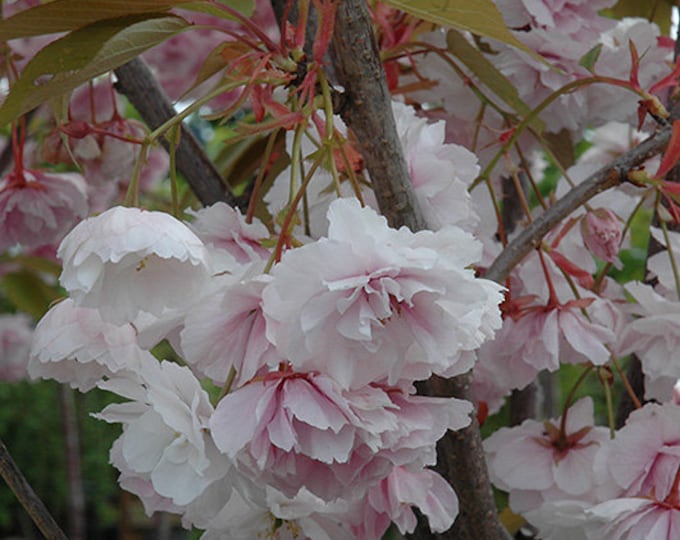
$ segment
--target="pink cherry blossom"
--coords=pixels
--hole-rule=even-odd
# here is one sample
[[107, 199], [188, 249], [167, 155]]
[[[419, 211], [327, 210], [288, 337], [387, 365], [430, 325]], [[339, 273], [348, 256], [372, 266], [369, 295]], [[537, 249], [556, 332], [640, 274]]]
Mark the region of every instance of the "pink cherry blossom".
[[37, 170], [21, 169], [20, 173], [14, 171], [0, 178], [0, 253], [17, 244], [21, 244], [26, 250], [59, 242], [76, 223], [87, 215], [88, 209], [85, 183], [80, 175], [73, 173], [54, 173]]
[[[210, 428], [217, 447], [231, 459], [235, 459], [243, 472], [273, 487], [289, 497], [295, 496], [303, 487], [328, 502], [336, 498], [356, 499], [363, 496], [369, 487], [388, 475], [395, 465], [408, 465], [419, 467], [435, 463], [434, 445], [447, 429], [458, 429], [468, 424], [471, 405], [463, 401], [409, 396], [400, 390], [372, 386], [352, 391], [342, 390], [335, 381], [322, 374], [282, 371], [271, 373], [228, 394], [220, 401], [210, 421]], [[245, 414], [252, 419], [245, 426], [242, 420]]]
[[0, 381], [9, 382], [15, 382], [26, 378], [30, 347], [33, 334], [33, 330], [30, 318], [23, 314], [1, 314], [0, 319]]
[[117, 324], [131, 322], [141, 312], [147, 312], [160, 317], [166, 309], [183, 307], [195, 300], [209, 275], [209, 260], [205, 246], [186, 225], [166, 213], [146, 211], [135, 208], [114, 207], [96, 217], [87, 219], [74, 228], [59, 246], [58, 255], [65, 265], [59, 281], [79, 306], [97, 308], [104, 320]]
[[360, 510], [357, 514], [358, 521], [352, 528], [356, 538], [362, 540], [381, 538], [391, 523], [394, 522], [402, 533], [409, 533], [415, 530], [417, 519], [411, 506], [416, 506], [428, 518], [430, 530], [434, 532], [444, 532], [450, 528], [458, 513], [458, 499], [452, 487], [434, 471], [426, 469], [414, 473], [403, 467], [395, 467], [388, 477], [369, 489], [367, 498], [359, 504]]
[[540, 506], [542, 502], [563, 499], [588, 499], [596, 486], [596, 476], [593, 472], [593, 461], [598, 448], [609, 439], [608, 429], [593, 426], [593, 406], [591, 398], [583, 398], [569, 408], [563, 431], [560, 418], [543, 423], [533, 420], [525, 420], [521, 425], [496, 431], [484, 442], [491, 478], [496, 486], [510, 493], [510, 505], [514, 512], [523, 512]]
[[605, 463], [612, 479], [623, 491], [622, 496], [633, 497], [642, 497], [653, 496], [662, 501], [674, 490], [674, 479], [680, 465], [680, 408], [671, 403], [663, 405], [648, 403], [642, 408], [632, 412], [623, 428], [618, 431], [615, 438], [604, 448], [598, 459]]
[[69, 298], [55, 305], [45, 314], [36, 327], [31, 347], [28, 371], [32, 378], [49, 378], [65, 383], [69, 383], [72, 387], [84, 392], [90, 390], [100, 381], [122, 371], [135, 372], [139, 370], [144, 362], [155, 361], [152, 355], [139, 347], [136, 340], [136, 332], [133, 326], [129, 324], [118, 326], [102, 321], [98, 311], [94, 309], [75, 306], [73, 300]]
[[474, 154], [462, 146], [455, 144], [445, 144], [445, 131], [446, 123], [442, 121], [430, 122], [424, 118], [417, 117], [414, 108], [394, 101], [392, 105], [399, 136], [416, 196], [426, 218], [429, 228], [436, 230], [447, 224], [457, 225], [467, 230], [473, 230], [479, 222], [479, 217], [473, 208], [467, 188], [479, 174], [478, 159]]
[[262, 265], [256, 263], [250, 275], [245, 275], [236, 283], [228, 285], [221, 293], [211, 295], [189, 312], [184, 322], [184, 328], [181, 332], [181, 349], [185, 359], [192, 368], [221, 385], [226, 381], [232, 368], [236, 370], [235, 385], [241, 386], [268, 365], [275, 368], [282, 359], [266, 336], [266, 323], [261, 306], [263, 289], [271, 281], [270, 276], [258, 273]]
[[195, 212], [188, 212], [194, 216], [194, 220], [190, 223], [190, 227], [204, 243], [229, 252], [240, 263], [244, 263], [269, 258], [271, 252], [262, 246], [262, 240], [269, 239], [269, 232], [259, 219], [255, 218], [252, 223], [247, 223], [244, 217], [238, 209], [233, 208], [222, 202], [219, 202]]
[[491, 336], [500, 323], [498, 304], [501, 298], [500, 287], [486, 280], [476, 279], [468, 267], [479, 255], [481, 246], [459, 228], [447, 227], [436, 232], [424, 231], [414, 234], [407, 229], [391, 230], [383, 217], [351, 200], [339, 199], [329, 209], [329, 237], [287, 252], [272, 272], [273, 280], [263, 291], [263, 308], [268, 321], [267, 336], [296, 369], [321, 371], [329, 374], [348, 389], [383, 380], [392, 385], [404, 377], [411, 380], [427, 378], [432, 372], [448, 376], [465, 371], [471, 367], [469, 353]]

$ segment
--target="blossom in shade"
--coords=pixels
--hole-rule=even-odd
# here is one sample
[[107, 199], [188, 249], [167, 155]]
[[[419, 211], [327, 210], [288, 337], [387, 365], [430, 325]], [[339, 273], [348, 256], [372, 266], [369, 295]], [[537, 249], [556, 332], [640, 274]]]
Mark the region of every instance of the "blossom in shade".
[[[219, 449], [236, 462], [239, 469], [259, 483], [268, 485], [293, 498], [303, 487], [324, 500], [331, 501], [339, 497], [350, 500], [362, 497], [369, 487], [389, 475], [394, 466], [407, 465], [420, 468], [435, 463], [435, 442], [449, 429], [460, 429], [470, 422], [471, 404], [458, 400], [430, 398], [408, 395], [399, 389], [368, 386], [358, 390], [343, 390], [335, 381], [323, 374], [280, 371], [273, 372], [226, 395], [219, 403], [210, 421], [212, 435]], [[245, 416], [251, 419], [246, 425], [242, 420]]]
[[442, 121], [430, 122], [425, 118], [418, 117], [412, 107], [393, 101], [392, 107], [397, 129], [416, 197], [426, 219], [428, 227], [435, 230], [449, 224], [457, 225], [467, 230], [473, 230], [480, 220], [473, 207], [467, 188], [479, 173], [478, 158], [463, 146], [445, 143], [446, 122]]
[[236, 370], [235, 385], [240, 386], [253, 377], [267, 365], [274, 367], [280, 362], [281, 358], [274, 346], [266, 337], [266, 323], [261, 306], [262, 291], [271, 279], [269, 275], [259, 273], [263, 265], [256, 262], [238, 282], [227, 285], [223, 290], [210, 296], [190, 310], [184, 321], [184, 327], [181, 333], [181, 350], [186, 361], [194, 370], [210, 378], [218, 384], [224, 384], [232, 368]]
[[521, 425], [510, 428], [501, 428], [484, 441], [491, 479], [498, 488], [510, 492], [510, 507], [516, 512], [524, 512], [539, 507], [544, 501], [589, 498], [597, 485], [593, 467], [594, 458], [599, 449], [610, 437], [607, 428], [593, 426], [593, 406], [591, 398], [583, 398], [568, 408], [566, 421], [562, 429], [561, 418], [542, 423], [534, 420], [525, 420]]
[[414, 234], [406, 228], [395, 230], [388, 227], [385, 219], [368, 208], [361, 208], [356, 200], [340, 199], [332, 204], [328, 213], [330, 224], [328, 237], [287, 252], [272, 270], [273, 280], [263, 291], [263, 308], [267, 321], [267, 336], [298, 371], [318, 370], [329, 374], [345, 388], [355, 387], [385, 380], [390, 386], [404, 378], [411, 381], [426, 378], [432, 373], [448, 376], [463, 372], [472, 366], [470, 354], [500, 326], [501, 287], [487, 280], [476, 278], [469, 267], [481, 255], [481, 245], [459, 228], [450, 226], [435, 232], [423, 231]]
[[32, 378], [51, 378], [63, 383], [69, 383], [72, 387], [84, 392], [90, 390], [101, 380], [123, 371], [133, 373], [139, 370], [144, 362], [155, 361], [152, 355], [138, 346], [134, 327], [130, 324], [118, 326], [103, 321], [96, 309], [77, 307], [71, 299], [66, 299], [52, 307], [39, 322], [36, 328], [31, 346], [28, 372]]
[[358, 504], [358, 510], [353, 517], [357, 520], [351, 528], [357, 539], [372, 539], [382, 538], [390, 523], [394, 522], [402, 533], [414, 532], [418, 520], [411, 506], [418, 507], [421, 513], [428, 517], [430, 530], [434, 532], [444, 532], [450, 528], [458, 513], [458, 499], [453, 489], [441, 476], [429, 469], [413, 472], [403, 467], [395, 467], [387, 478], [369, 489], [366, 499]]
[[0, 178], [0, 253], [17, 244], [21, 244], [27, 250], [59, 242], [76, 223], [87, 215], [88, 209], [85, 182], [81, 176], [74, 173], [55, 173], [37, 170], [23, 169], [19, 172], [13, 171]]
[[147, 211], [134, 208], [114, 207], [96, 217], [86, 219], [74, 228], [59, 246], [58, 255], [63, 262], [63, 271], [59, 280], [78, 306], [97, 308], [104, 320], [117, 324], [132, 322], [140, 312], [147, 312], [160, 317], [166, 309], [181, 308], [195, 300], [209, 275], [209, 259], [205, 246], [185, 224], [165, 213]]
[[[303, 488], [295, 498], [288, 498], [268, 486], [254, 494], [252, 490], [247, 494], [235, 489], [223, 500], [227, 501], [216, 515], [205, 522], [191, 524], [206, 530], [200, 540], [250, 540], [256, 538], [265, 538], [273, 540], [346, 540], [353, 537], [347, 524], [342, 521], [342, 511], [346, 509], [347, 503], [341, 500], [329, 503], [315, 496]], [[194, 504], [187, 509], [191, 515]]]
[[120, 442], [126, 474], [136, 473], [143, 480], [148, 479], [157, 494], [179, 506], [187, 505], [201, 495], [208, 486], [224, 477], [230, 467], [230, 462], [219, 453], [208, 432], [208, 423], [213, 411], [209, 398], [189, 369], [170, 362], [165, 361], [145, 363], [137, 377], [114, 377], [107, 381], [99, 383], [99, 387], [128, 398], [133, 401], [108, 406], [95, 416], [109, 422], [122, 422], [124, 427]]
[[640, 360], [645, 379], [645, 396], [649, 399], [655, 398], [666, 402], [671, 396], [672, 390], [680, 374], [680, 363], [675, 358], [675, 354], [680, 346], [680, 304], [676, 301], [672, 301], [655, 292], [651, 286], [636, 282], [626, 284], [625, 289], [638, 302], [630, 307], [631, 312], [640, 316], [627, 325], [621, 337], [620, 355], [635, 353]]
[[30, 318], [23, 314], [1, 314], [0, 319], [0, 381], [9, 382], [15, 382], [26, 378], [30, 346], [33, 330]]
[[673, 490], [677, 490], [674, 480], [680, 465], [680, 408], [672, 403], [661, 405], [648, 402], [645, 406], [632, 412], [629, 416], [624, 427], [617, 431], [616, 437], [606, 446], [598, 456], [598, 460], [605, 465], [611, 478], [622, 490], [621, 497], [643, 497], [652, 496], [661, 501], [672, 495]]
[[259, 219], [255, 218], [252, 223], [248, 223], [240, 211], [222, 202], [218, 202], [196, 212], [188, 212], [194, 215], [194, 219], [189, 226], [205, 244], [228, 252], [240, 263], [244, 263], [269, 258], [271, 252], [262, 246], [261, 240], [269, 238], [269, 232]]

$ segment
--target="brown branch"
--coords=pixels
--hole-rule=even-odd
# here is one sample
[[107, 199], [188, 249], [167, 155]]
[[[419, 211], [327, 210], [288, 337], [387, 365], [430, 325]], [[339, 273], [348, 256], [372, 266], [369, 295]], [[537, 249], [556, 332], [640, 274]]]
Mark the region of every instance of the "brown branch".
[[[116, 69], [115, 73], [118, 80], [116, 88], [127, 97], [151, 129], [156, 129], [176, 114], [174, 107], [142, 59], [137, 58]], [[233, 206], [238, 206], [236, 197], [232, 194], [220, 174], [206, 155], [201, 146], [192, 133], [182, 124], [180, 140], [176, 150], [176, 159], [177, 167], [203, 205], [209, 205], [222, 200]], [[161, 141], [165, 149], [169, 148], [169, 142], [164, 136]]]
[[573, 211], [599, 193], [626, 181], [628, 172], [651, 157], [661, 152], [668, 144], [671, 134], [671, 126], [661, 129], [655, 134], [616, 159], [610, 164], [600, 169], [570, 191], [524, 229], [503, 251], [495, 260], [483, 276], [500, 283], [504, 282], [514, 267], [533, 249], [539, 246], [544, 236]]
[[40, 531], [49, 540], [68, 540], [65, 534], [54, 520], [43, 503], [33, 490], [14, 461], [3, 441], [0, 438], [0, 474], [17, 498]]
[[381, 212], [392, 227], [408, 226], [414, 232], [425, 228], [425, 222], [417, 202], [397, 133], [392, 110], [391, 100], [365, 0], [343, 0], [338, 7], [335, 23], [331, 54], [337, 80], [345, 89], [345, 102], [339, 113], [356, 136], [376, 197]]

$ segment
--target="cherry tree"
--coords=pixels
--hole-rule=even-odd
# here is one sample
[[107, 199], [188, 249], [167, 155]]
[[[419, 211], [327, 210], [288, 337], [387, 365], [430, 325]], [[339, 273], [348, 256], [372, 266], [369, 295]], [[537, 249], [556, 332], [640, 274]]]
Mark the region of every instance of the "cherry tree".
[[[52, 379], [62, 384], [65, 405], [72, 391], [106, 391], [119, 399], [92, 415], [122, 428], [108, 455], [122, 489], [138, 497], [146, 513], [175, 513], [186, 529], [200, 529], [202, 539], [379, 539], [388, 534], [418, 538], [503, 539], [526, 523], [539, 539], [676, 538], [680, 532], [680, 459], [677, 444], [680, 366], [673, 360], [680, 329], [678, 122], [678, 48], [669, 35], [671, 2], [657, 0], [646, 14], [616, 0], [493, 0], [428, 2], [392, 0], [230, 1], [19, 0], [2, 2], [3, 79], [7, 88], [0, 110], [7, 140], [0, 161], [0, 283], [10, 309], [0, 317], [1, 372], [5, 380]], [[0, 472], [46, 537], [66, 537], [31, 489], [0, 440]], [[71, 538], [84, 538], [77, 456], [71, 436]], [[574, 372], [562, 396], [555, 396], [555, 372]], [[76, 437], [71, 406], [61, 410]], [[499, 426], [500, 410], [510, 410], [509, 425]], [[491, 485], [508, 500], [497, 508]]]

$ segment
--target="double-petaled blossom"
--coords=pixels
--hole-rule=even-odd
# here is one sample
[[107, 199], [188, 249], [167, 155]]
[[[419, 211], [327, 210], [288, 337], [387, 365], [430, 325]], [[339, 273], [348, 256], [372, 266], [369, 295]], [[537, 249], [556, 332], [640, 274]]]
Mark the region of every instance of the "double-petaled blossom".
[[255, 262], [238, 281], [225, 287], [219, 292], [209, 296], [202, 302], [190, 310], [184, 321], [184, 327], [181, 333], [181, 349], [188, 364], [196, 371], [210, 378], [218, 384], [223, 384], [228, 378], [232, 368], [236, 373], [235, 383], [239, 387], [268, 366], [275, 367], [281, 360], [274, 346], [266, 337], [266, 323], [261, 305], [263, 288], [272, 280], [270, 276], [259, 273], [263, 265]]
[[195, 219], [190, 223], [190, 227], [205, 244], [227, 252], [235, 258], [237, 262], [244, 264], [248, 262], [266, 259], [270, 256], [270, 251], [262, 246], [262, 240], [269, 239], [269, 232], [259, 219], [255, 218], [252, 223], [248, 223], [245, 218], [238, 209], [233, 208], [222, 202], [219, 202], [193, 213]]
[[49, 378], [66, 383], [83, 392], [94, 388], [97, 383], [105, 378], [121, 372], [136, 373], [144, 363], [154, 359], [152, 355], [138, 346], [136, 332], [131, 323], [118, 326], [103, 321], [96, 309], [75, 306], [73, 300], [68, 298], [52, 307], [38, 323], [32, 340], [28, 370], [32, 378]]
[[80, 175], [73, 173], [57, 173], [21, 168], [20, 171], [13, 171], [0, 178], [0, 253], [19, 243], [25, 248], [30, 249], [60, 242], [66, 233], [81, 219], [87, 215], [88, 208], [85, 182]]
[[116, 324], [131, 322], [143, 311], [160, 317], [165, 309], [180, 308], [194, 302], [210, 273], [208, 253], [203, 243], [185, 224], [165, 213], [141, 210], [136, 208], [115, 207], [99, 215], [83, 221], [70, 232], [60, 245], [58, 255], [63, 262], [63, 271], [59, 280], [78, 306], [97, 308], [103, 319]]
[[418, 520], [411, 506], [416, 506], [428, 519], [430, 530], [434, 532], [444, 532], [450, 528], [458, 513], [458, 499], [453, 489], [441, 476], [429, 469], [413, 472], [404, 467], [395, 467], [388, 477], [369, 489], [366, 500], [359, 502], [356, 509], [349, 516], [349, 520], [352, 524], [352, 531], [358, 540], [368, 540], [382, 537], [391, 523], [395, 524], [402, 533], [414, 532]]
[[487, 280], [477, 279], [469, 267], [481, 255], [481, 245], [461, 229], [450, 226], [436, 232], [422, 231], [414, 234], [406, 228], [395, 230], [388, 227], [385, 219], [370, 209], [360, 207], [357, 201], [340, 199], [332, 204], [328, 213], [330, 224], [328, 237], [285, 253], [280, 263], [272, 269], [273, 280], [263, 291], [263, 309], [268, 322], [267, 335], [283, 357], [290, 361], [296, 370], [317, 370], [330, 375], [346, 388], [356, 388], [372, 382], [386, 381], [390, 386], [405, 378], [410, 381], [427, 378], [432, 373], [448, 376], [463, 372], [472, 366], [472, 351], [493, 334], [500, 324], [498, 305], [501, 299], [501, 287]]
[[179, 506], [187, 505], [196, 499], [213, 483], [223, 478], [231, 466], [229, 461], [216, 449], [208, 430], [208, 424], [213, 411], [209, 398], [189, 369], [167, 361], [160, 363], [153, 361], [144, 364], [135, 377], [113, 377], [107, 381], [99, 383], [100, 387], [133, 400], [125, 403], [109, 405], [96, 416], [109, 422], [119, 422], [123, 424], [123, 433], [120, 438], [121, 454], [127, 476], [138, 475], [142, 481], [148, 480], [157, 494]]
[[[409, 395], [400, 389], [368, 386], [355, 390], [343, 390], [332, 378], [320, 373], [298, 373], [290, 371], [278, 371], [254, 380], [221, 399], [210, 421], [210, 428], [217, 447], [231, 459], [235, 460], [239, 469], [259, 483], [271, 486], [289, 497], [294, 497], [304, 488], [328, 502], [340, 497], [349, 500], [362, 498], [370, 487], [389, 475], [394, 466], [405, 465], [418, 468], [435, 463], [434, 445], [447, 429], [460, 429], [469, 423], [470, 404], [459, 400], [430, 398]], [[250, 419], [248, 423], [243, 423], [244, 416]]]

